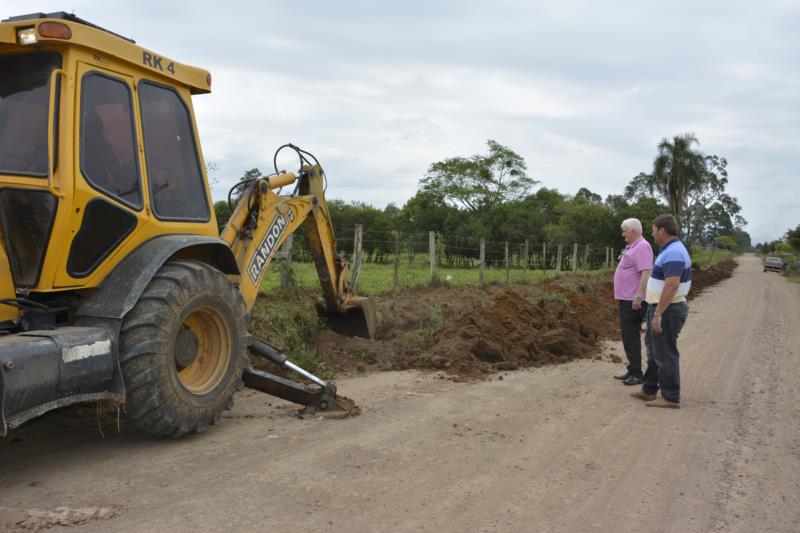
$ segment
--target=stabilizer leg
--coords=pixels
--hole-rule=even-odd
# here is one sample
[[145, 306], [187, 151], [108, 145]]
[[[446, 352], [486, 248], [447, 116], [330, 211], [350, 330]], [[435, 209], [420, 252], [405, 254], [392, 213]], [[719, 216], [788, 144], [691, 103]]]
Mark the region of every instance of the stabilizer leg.
[[279, 350], [255, 338], [249, 349], [252, 354], [265, 358], [283, 368], [289, 368], [319, 385], [315, 387], [306, 385], [266, 372], [251, 367], [244, 369], [243, 380], [245, 386], [283, 399], [306, 407], [306, 412], [321, 412], [348, 416], [358, 414], [359, 409], [352, 400], [337, 395], [335, 383], [326, 382], [292, 363]]

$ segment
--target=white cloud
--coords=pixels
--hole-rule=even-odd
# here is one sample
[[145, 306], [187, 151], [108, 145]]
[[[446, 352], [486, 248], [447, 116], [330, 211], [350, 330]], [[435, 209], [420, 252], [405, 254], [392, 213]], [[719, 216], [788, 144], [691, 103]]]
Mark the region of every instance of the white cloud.
[[[401, 3], [321, 2], [214, 3], [197, 0], [191, 9], [149, 0], [109, 7], [98, 0], [75, 0], [69, 7], [80, 16], [127, 36], [176, 60], [208, 68], [214, 77], [214, 93], [194, 98], [205, 157], [219, 164], [217, 197], [248, 168], [271, 169], [273, 149], [288, 140], [315, 151], [331, 176], [330, 195], [382, 205], [405, 202], [430, 163], [447, 157], [482, 152], [489, 137], [512, 147], [526, 158], [532, 176], [571, 194], [583, 185], [603, 195], [620, 192], [633, 175], [650, 168], [659, 139], [689, 131], [698, 134], [704, 151], [728, 157], [732, 191], [740, 198], [755, 241], [775, 238], [798, 223], [800, 123], [800, 4], [794, 1], [671, 2], [623, 1], [612, 5], [588, 1], [406, 2]], [[5, 0], [2, 17], [32, 11], [27, 1]], [[64, 8], [57, 0], [41, 0], [35, 9], [52, 12]]]

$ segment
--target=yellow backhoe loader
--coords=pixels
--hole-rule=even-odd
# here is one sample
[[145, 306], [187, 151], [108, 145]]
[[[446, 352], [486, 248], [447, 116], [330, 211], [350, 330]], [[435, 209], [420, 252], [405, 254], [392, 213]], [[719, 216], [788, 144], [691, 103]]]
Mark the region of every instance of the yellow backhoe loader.
[[[154, 435], [175, 437], [202, 430], [232, 406], [234, 392], [245, 385], [322, 411], [340, 408], [334, 386], [292, 364], [281, 352], [248, 333], [249, 315], [273, 256], [286, 238], [303, 224], [322, 287], [322, 311], [351, 317], [361, 324], [353, 331], [370, 337], [374, 320], [369, 302], [352, 291], [345, 262], [338, 255], [325, 194], [325, 175], [314, 155], [290, 144], [280, 148], [293, 150], [300, 160], [298, 172], [279, 171], [238, 185], [240, 198], [225, 229], [219, 234], [195, 123], [191, 96], [210, 92], [211, 74], [138, 46], [133, 41], [65, 12], [12, 17], [0, 22], [0, 435], [47, 411], [78, 402], [110, 401], [122, 405], [135, 426]], [[252, 368], [249, 355], [263, 357], [303, 375], [312, 384], [306, 385]]]

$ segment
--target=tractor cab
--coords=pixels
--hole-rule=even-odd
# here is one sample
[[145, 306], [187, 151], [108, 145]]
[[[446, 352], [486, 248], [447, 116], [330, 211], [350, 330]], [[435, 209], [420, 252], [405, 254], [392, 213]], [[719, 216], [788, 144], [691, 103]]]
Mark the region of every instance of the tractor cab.
[[[352, 410], [337, 401], [335, 386], [292, 364], [278, 349], [256, 340], [249, 331], [249, 311], [256, 301], [266, 270], [280, 245], [301, 226], [305, 229], [322, 289], [321, 309], [361, 321], [368, 336], [375, 330], [369, 301], [355, 293], [357, 273], [349, 284], [346, 264], [336, 253], [336, 241], [325, 197], [325, 176], [315, 156], [289, 143], [302, 163], [299, 174], [283, 171], [249, 181], [221, 236], [218, 232], [195, 123], [191, 95], [210, 92], [210, 74], [140, 47], [135, 42], [63, 12], [16, 17], [0, 22], [0, 346], [0, 436], [49, 410], [79, 402], [105, 401], [126, 406], [127, 417], [140, 429], [154, 435], [175, 437], [204, 429], [232, 407], [234, 392], [246, 386], [319, 410]], [[317, 384], [313, 388], [250, 367], [249, 353], [267, 359]], [[297, 183], [293, 193], [280, 196], [280, 188]]]
[[190, 95], [210, 92], [211, 77], [206, 71], [185, 65], [136, 45], [133, 41], [64, 12], [13, 17], [0, 22], [0, 159], [0, 303], [0, 325], [18, 320], [21, 308], [35, 306], [36, 302], [97, 287], [124, 257], [150, 239], [165, 234], [218, 235]]

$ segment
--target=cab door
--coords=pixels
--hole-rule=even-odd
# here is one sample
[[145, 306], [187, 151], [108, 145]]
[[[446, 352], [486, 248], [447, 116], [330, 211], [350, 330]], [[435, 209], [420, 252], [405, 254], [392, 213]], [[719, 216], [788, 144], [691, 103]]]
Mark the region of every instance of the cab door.
[[139, 143], [136, 127], [134, 100], [134, 80], [130, 76], [87, 63], [78, 63], [76, 102], [74, 190], [73, 206], [75, 215], [71, 221], [70, 242], [66, 244], [61, 263], [66, 267], [56, 277], [56, 286], [94, 285], [92, 277], [100, 277], [108, 268], [104, 266], [110, 257], [143, 226], [146, 219], [145, 201], [146, 193], [142, 178]]

